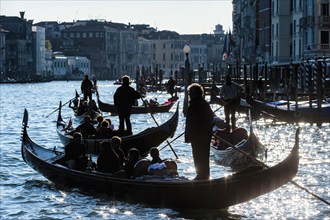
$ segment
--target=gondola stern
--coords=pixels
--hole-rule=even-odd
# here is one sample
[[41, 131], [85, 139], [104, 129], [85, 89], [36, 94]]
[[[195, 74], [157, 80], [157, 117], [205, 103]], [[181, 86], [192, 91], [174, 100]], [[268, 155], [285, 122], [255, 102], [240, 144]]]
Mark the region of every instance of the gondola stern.
[[60, 101], [58, 113], [58, 117], [57, 121], [58, 125], [59, 123], [63, 123], [63, 119], [61, 115], [62, 102]]
[[[299, 151], [299, 136], [301, 128], [299, 126], [296, 130], [295, 137], [295, 142], [293, 150], [297, 151]], [[296, 153], [298, 154], [299, 152]]]
[[26, 108], [25, 107], [24, 112], [22, 124], [22, 128], [21, 141], [21, 152], [23, 160], [26, 162], [26, 159], [25, 158], [23, 149], [25, 145], [25, 142], [27, 138], [27, 134], [28, 120], [28, 112]]

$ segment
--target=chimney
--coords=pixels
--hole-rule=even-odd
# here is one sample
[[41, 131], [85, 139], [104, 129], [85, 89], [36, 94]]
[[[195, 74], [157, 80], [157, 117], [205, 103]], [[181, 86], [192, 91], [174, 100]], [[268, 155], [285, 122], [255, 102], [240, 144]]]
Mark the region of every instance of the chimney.
[[21, 19], [25, 19], [24, 18], [25, 11], [21, 11], [20, 13], [19, 11], [21, 18]]

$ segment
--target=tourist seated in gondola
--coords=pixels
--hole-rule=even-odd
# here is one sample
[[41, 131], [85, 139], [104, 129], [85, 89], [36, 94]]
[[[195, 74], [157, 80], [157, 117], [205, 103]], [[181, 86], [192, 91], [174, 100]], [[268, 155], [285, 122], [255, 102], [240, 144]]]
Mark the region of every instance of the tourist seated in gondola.
[[175, 176], [178, 174], [177, 171], [177, 167], [176, 162], [170, 159], [161, 159], [160, 157], [159, 150], [155, 147], [150, 149], [150, 155], [152, 158], [151, 163], [148, 167], [148, 174], [152, 175], [163, 176]]
[[108, 118], [104, 120], [108, 121], [109, 125], [109, 129], [110, 127], [113, 131], [114, 129], [114, 124], [113, 126], [112, 122], [110, 118]]
[[149, 100], [144, 100], [144, 101], [143, 105], [146, 106], [154, 107], [159, 105], [158, 100], [157, 102], [157, 98], [153, 99], [151, 99], [148, 101]]
[[124, 152], [121, 148], [122, 139], [118, 136], [113, 136], [110, 141], [112, 149], [116, 152], [119, 158], [119, 162], [120, 166], [124, 167], [128, 160], [126, 157]]
[[104, 119], [102, 115], [99, 115], [97, 118], [97, 123], [98, 123], [96, 127], [97, 132], [102, 126], [102, 123]]
[[[77, 108], [80, 102], [79, 98], [75, 98], [74, 100], [70, 100], [69, 105], [70, 108], [74, 110]], [[73, 103], [73, 107], [72, 105]]]
[[78, 106], [78, 108], [76, 108], [76, 114], [79, 115], [77, 116], [82, 115], [90, 110], [88, 103], [88, 101], [83, 101], [81, 105]]
[[152, 159], [151, 162], [153, 164], [157, 163], [161, 163], [165, 161], [166, 160], [164, 160], [160, 158], [160, 154], [158, 148], [156, 147], [154, 147], [150, 149], [150, 155]]
[[83, 171], [85, 171], [88, 162], [88, 158], [86, 154], [86, 147], [85, 145], [81, 143], [82, 136], [80, 132], [76, 132], [73, 134], [73, 138], [72, 140], [69, 144], [65, 146], [65, 154], [64, 158], [65, 164], [68, 168]]
[[90, 116], [85, 116], [84, 118], [84, 122], [78, 126], [75, 130], [76, 132], [80, 132], [82, 134], [83, 138], [88, 138], [95, 137], [97, 134], [96, 128], [94, 126], [91, 122], [91, 120]]
[[107, 120], [103, 120], [101, 126], [97, 131], [97, 138], [106, 139], [110, 139], [113, 135], [113, 129], [110, 128], [109, 123]]
[[97, 165], [96, 170], [100, 172], [115, 174], [122, 170], [122, 167], [119, 162], [119, 158], [116, 152], [112, 149], [110, 141], [103, 141], [101, 144], [101, 151], [97, 159]]
[[100, 111], [99, 108], [98, 108], [96, 103], [95, 100], [92, 100], [90, 103], [90, 110], [92, 110], [96, 112], [99, 112]]
[[129, 151], [128, 156], [128, 160], [124, 167], [124, 168], [126, 175], [127, 178], [134, 178], [134, 169], [136, 164], [140, 159], [140, 152], [139, 150], [135, 148], [131, 148]]

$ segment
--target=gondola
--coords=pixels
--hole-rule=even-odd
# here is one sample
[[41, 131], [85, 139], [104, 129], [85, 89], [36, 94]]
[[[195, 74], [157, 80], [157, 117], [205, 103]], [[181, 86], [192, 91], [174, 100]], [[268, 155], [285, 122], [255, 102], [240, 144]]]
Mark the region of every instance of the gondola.
[[291, 181], [295, 176], [298, 170], [299, 158], [299, 131], [296, 132], [296, 142], [290, 154], [283, 161], [272, 167], [253, 167], [224, 177], [207, 180], [191, 180], [187, 178], [180, 178], [176, 177], [163, 179], [157, 178], [143, 178], [143, 177], [132, 179], [122, 178], [107, 174], [91, 171], [79, 171], [70, 169], [58, 163], [63, 156], [63, 152], [56, 151], [56, 149], [46, 149], [32, 141], [28, 135], [27, 131], [28, 119], [28, 111], [25, 109], [23, 120], [22, 142], [21, 149], [22, 157], [26, 163], [46, 178], [59, 186], [80, 188], [82, 193], [85, 190], [93, 190], [110, 195], [116, 200], [134, 203], [139, 203], [155, 207], [163, 207], [177, 209], [224, 209], [230, 206], [245, 202], [272, 191]]
[[[169, 111], [176, 102], [176, 99], [172, 99], [170, 100], [165, 102], [161, 104], [150, 104], [138, 106], [132, 106], [131, 114], [137, 114], [156, 113], [169, 112]], [[99, 97], [98, 93], [97, 92], [97, 97], [98, 105], [101, 111], [110, 113], [113, 115], [118, 114], [117, 109], [114, 104], [110, 104], [102, 102]]]
[[273, 102], [264, 102], [248, 97], [247, 102], [252, 106], [252, 110], [257, 112], [274, 118], [279, 121], [282, 121], [290, 123], [299, 122], [315, 123], [319, 122], [324, 123], [330, 123], [330, 103], [326, 101], [322, 102], [321, 108], [317, 108], [317, 101], [314, 100], [311, 104], [307, 101], [298, 102], [297, 109], [295, 102], [289, 102], [289, 103], [285, 100]]
[[77, 121], [80, 123], [82, 123], [85, 117], [86, 116], [90, 116], [91, 120], [94, 121], [100, 116], [102, 116], [102, 113], [98, 107], [97, 107], [95, 102], [93, 100], [95, 107], [88, 107], [89, 109], [85, 111], [85, 110], [81, 112], [80, 110], [79, 112], [79, 105], [82, 105], [82, 101], [76, 89], [75, 94], [75, 100], [72, 102], [74, 103], [72, 107], [70, 101], [69, 107], [73, 110], [76, 121]]
[[[225, 130], [217, 129], [214, 132], [211, 148], [214, 157], [216, 162], [221, 165], [226, 166], [237, 168], [237, 167], [248, 166], [253, 162], [250, 157], [261, 159], [263, 159], [267, 153], [265, 147], [259, 140], [253, 131], [252, 127], [250, 127], [250, 132], [243, 128], [237, 128], [230, 132]], [[249, 155], [249, 157], [245, 154], [239, 151], [243, 151]]]
[[[178, 124], [179, 114], [179, 104], [178, 104], [175, 112], [170, 119], [166, 122], [156, 127], [147, 128], [147, 129], [136, 134], [125, 136], [122, 137], [122, 149], [127, 153], [129, 149], [133, 146], [138, 149], [139, 149], [141, 154], [147, 154], [152, 147], [157, 147], [169, 138], [173, 136], [176, 130]], [[62, 129], [66, 128], [66, 124], [63, 120], [61, 114], [61, 108], [59, 108], [58, 118], [57, 123], [57, 132], [60, 139], [63, 145], [67, 145], [72, 139], [72, 135], [70, 135]], [[87, 147], [89, 153], [98, 154], [100, 149], [100, 143], [106, 139], [96, 139], [90, 138], [92, 139], [85, 139], [84, 142]]]

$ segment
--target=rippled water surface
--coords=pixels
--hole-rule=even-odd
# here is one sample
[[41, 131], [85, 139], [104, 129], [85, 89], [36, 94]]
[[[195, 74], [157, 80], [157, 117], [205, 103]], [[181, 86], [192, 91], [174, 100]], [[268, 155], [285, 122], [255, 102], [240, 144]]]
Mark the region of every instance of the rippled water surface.
[[[29, 111], [29, 126], [28, 133], [35, 142], [48, 148], [62, 147], [55, 130], [57, 115], [54, 111], [58, 108], [60, 99], [64, 104], [75, 96], [74, 90], [80, 88], [80, 81], [55, 81], [47, 83], [27, 84], [0, 84], [0, 91], [0, 183], [0, 219], [166, 219], [329, 219], [330, 210], [328, 205], [299, 188], [289, 183], [270, 193], [241, 204], [230, 207], [226, 210], [178, 210], [158, 208], [151, 208], [141, 204], [131, 204], [115, 200], [110, 197], [92, 192], [82, 192], [78, 189], [67, 189], [59, 188], [32, 169], [22, 159], [20, 149], [21, 126], [24, 108]], [[300, 160], [299, 171], [293, 181], [329, 202], [330, 196], [330, 124], [324, 124], [320, 127], [308, 124], [300, 124], [301, 129], [300, 138]], [[286, 157], [293, 145], [296, 125], [283, 123], [275, 123], [271, 120], [261, 119], [252, 123], [253, 129], [260, 140], [269, 149], [266, 164], [270, 166], [274, 165]], [[191, 178], [195, 177], [190, 145], [184, 144], [181, 136], [171, 144], [179, 158], [178, 163], [179, 174]], [[137, 132], [151, 126], [156, 126], [150, 115], [132, 115], [133, 132]], [[116, 87], [112, 81], [99, 81], [99, 89], [101, 100], [105, 102], [112, 102], [112, 97]], [[211, 172], [214, 178], [232, 173], [231, 168], [219, 166], [213, 160], [211, 155]], [[158, 123], [164, 123], [174, 111], [174, 107], [170, 113], [155, 114], [154, 116]], [[160, 103], [170, 96], [164, 93], [149, 93], [148, 98], [157, 98]], [[183, 133], [185, 118], [180, 114], [179, 124], [174, 138]], [[176, 158], [168, 145], [161, 152], [163, 158]], [[249, 128], [249, 121], [242, 113], [238, 118], [238, 124], [243, 127]], [[67, 120], [74, 115], [72, 110], [65, 105], [62, 112], [63, 118]], [[116, 116], [109, 116], [114, 124], [118, 126], [118, 120]], [[223, 108], [216, 112], [218, 116], [223, 117]], [[183, 103], [183, 94], [180, 94], [180, 104]], [[218, 105], [211, 105], [214, 110], [219, 109]]]

